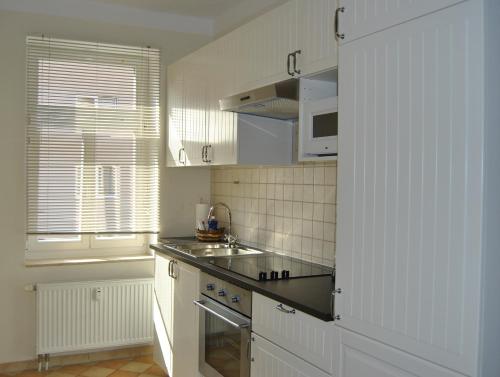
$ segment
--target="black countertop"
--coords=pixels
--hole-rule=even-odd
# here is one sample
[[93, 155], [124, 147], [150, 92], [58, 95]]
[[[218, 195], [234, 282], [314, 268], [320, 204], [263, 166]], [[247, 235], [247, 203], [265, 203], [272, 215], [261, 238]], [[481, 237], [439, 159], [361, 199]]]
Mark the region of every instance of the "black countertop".
[[[260, 282], [221, 268], [211, 264], [205, 259], [192, 257], [165, 244], [155, 244], [150, 247], [156, 251], [167, 255], [198, 268], [202, 271], [246, 289], [256, 292], [315, 317], [324, 321], [332, 321], [333, 303], [334, 279], [330, 276], [324, 276], [297, 278], [282, 280]], [[177, 241], [182, 242], [194, 242], [194, 239], [169, 239], [169, 242]]]

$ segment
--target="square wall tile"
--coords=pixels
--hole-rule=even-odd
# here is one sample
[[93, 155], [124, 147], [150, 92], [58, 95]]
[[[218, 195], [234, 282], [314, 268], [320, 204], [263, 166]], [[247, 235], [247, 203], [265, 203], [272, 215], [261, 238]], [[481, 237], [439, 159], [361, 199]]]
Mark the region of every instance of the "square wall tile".
[[[306, 260], [331, 265], [335, 257], [336, 166], [336, 162], [308, 162], [289, 166], [241, 167], [217, 167], [212, 169], [211, 178], [212, 202], [223, 201], [229, 205], [233, 213], [233, 225], [241, 240], [244, 240], [247, 244], [265, 248]], [[226, 214], [219, 208], [215, 213], [221, 225], [226, 224]]]

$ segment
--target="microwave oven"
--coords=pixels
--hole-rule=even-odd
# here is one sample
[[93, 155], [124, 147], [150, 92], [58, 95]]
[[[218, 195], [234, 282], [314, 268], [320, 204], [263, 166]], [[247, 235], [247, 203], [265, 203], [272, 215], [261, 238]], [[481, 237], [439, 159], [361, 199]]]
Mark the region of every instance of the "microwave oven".
[[302, 135], [302, 139], [303, 154], [311, 156], [337, 156], [338, 122], [338, 108], [337, 97], [328, 97], [326, 98], [308, 101], [303, 104], [303, 115], [301, 118], [303, 123], [302, 127], [303, 131]]

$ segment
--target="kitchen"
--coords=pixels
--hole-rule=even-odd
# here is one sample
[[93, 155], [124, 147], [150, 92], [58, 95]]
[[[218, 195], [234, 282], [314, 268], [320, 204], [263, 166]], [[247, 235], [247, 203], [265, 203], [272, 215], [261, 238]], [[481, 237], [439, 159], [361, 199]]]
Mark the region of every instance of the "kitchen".
[[384, 3], [346, 0], [235, 1], [152, 1], [147, 4], [131, 0], [0, 1], [2, 98], [0, 110], [3, 116], [2, 167], [5, 177], [2, 202], [4, 248], [1, 295], [9, 305], [0, 316], [0, 375], [59, 374], [106, 377], [115, 373], [109, 361], [124, 362], [115, 372], [180, 376], [343, 376], [500, 376], [498, 350], [500, 304], [498, 298], [499, 238], [498, 105], [500, 83], [494, 70], [500, 60], [497, 20], [500, 8], [495, 0], [450, 0]]

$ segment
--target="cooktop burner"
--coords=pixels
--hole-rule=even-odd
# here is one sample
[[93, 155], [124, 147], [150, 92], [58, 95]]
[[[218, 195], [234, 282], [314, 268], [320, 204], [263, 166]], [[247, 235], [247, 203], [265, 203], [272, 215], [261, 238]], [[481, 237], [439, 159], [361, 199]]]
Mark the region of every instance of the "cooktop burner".
[[267, 254], [265, 255], [238, 257], [233, 258], [229, 257], [225, 258], [215, 258], [209, 261], [211, 264], [255, 280], [260, 281], [288, 279], [294, 278], [305, 277], [332, 275], [333, 269], [328, 267], [313, 263], [282, 255], [274, 254]]

